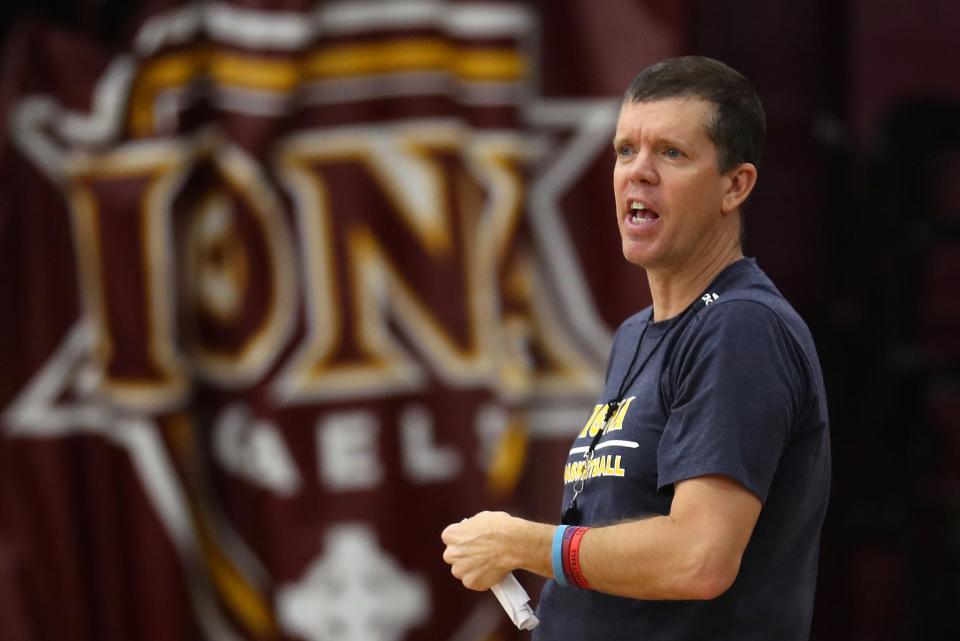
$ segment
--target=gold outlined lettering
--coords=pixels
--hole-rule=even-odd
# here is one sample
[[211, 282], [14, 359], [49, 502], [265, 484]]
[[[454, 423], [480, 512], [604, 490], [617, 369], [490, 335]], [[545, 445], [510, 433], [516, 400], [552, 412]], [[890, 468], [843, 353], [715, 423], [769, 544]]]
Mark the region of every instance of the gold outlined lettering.
[[[476, 165], [483, 165], [491, 174], [497, 171], [483, 154], [471, 154], [462, 128], [441, 124], [412, 124], [383, 130], [374, 128], [303, 135], [289, 141], [281, 155], [280, 171], [293, 197], [301, 227], [307, 276], [308, 333], [304, 345], [294, 353], [274, 388], [286, 400], [366, 396], [417, 389], [427, 376], [418, 359], [395, 338], [394, 323], [435, 373], [452, 385], [480, 385], [495, 383], [495, 343], [499, 326], [496, 301], [496, 271], [499, 253], [510, 243], [522, 193], [518, 176], [498, 175], [496, 179], [510, 184], [490, 186], [486, 175], [477, 175]], [[336, 216], [353, 221], [334, 229], [332, 207], [348, 207], [339, 182], [357, 181], [357, 172], [365, 172], [389, 208]], [[404, 263], [395, 258], [395, 248], [383, 237], [384, 229], [394, 229], [393, 234], [408, 234], [414, 242], [404, 244]], [[453, 284], [427, 301], [422, 288], [443, 281]], [[395, 221], [391, 227], [377, 216]], [[465, 163], [460, 149], [467, 149]]]
[[[234, 146], [223, 146], [211, 157], [217, 180], [222, 181], [202, 197], [196, 210], [191, 212], [187, 226], [183, 280], [187, 291], [188, 310], [193, 321], [189, 344], [198, 373], [208, 379], [224, 385], [241, 385], [256, 382], [272, 364], [291, 334], [295, 318], [297, 281], [292, 236], [279, 199], [254, 161]], [[202, 323], [233, 337], [237, 343], [229, 346], [208, 343], [199, 328]], [[253, 294], [264, 299], [258, 308], [247, 305]], [[259, 251], [254, 251], [250, 243], [256, 243]], [[252, 230], [243, 235], [242, 226]]]
[[69, 194], [84, 306], [96, 329], [95, 360], [100, 364], [101, 392], [118, 404], [148, 410], [176, 406], [187, 392], [183, 360], [176, 348], [170, 251], [170, 204], [189, 162], [184, 143], [158, 143], [146, 145], [135, 145], [98, 156], [73, 158]]

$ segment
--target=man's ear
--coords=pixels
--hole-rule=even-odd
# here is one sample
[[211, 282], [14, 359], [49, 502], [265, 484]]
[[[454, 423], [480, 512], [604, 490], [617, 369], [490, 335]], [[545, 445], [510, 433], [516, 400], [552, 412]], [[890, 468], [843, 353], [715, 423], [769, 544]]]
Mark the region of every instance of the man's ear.
[[739, 165], [727, 174], [727, 189], [723, 196], [721, 207], [723, 213], [728, 214], [739, 208], [751, 193], [757, 181], [757, 170], [755, 165], [746, 162]]

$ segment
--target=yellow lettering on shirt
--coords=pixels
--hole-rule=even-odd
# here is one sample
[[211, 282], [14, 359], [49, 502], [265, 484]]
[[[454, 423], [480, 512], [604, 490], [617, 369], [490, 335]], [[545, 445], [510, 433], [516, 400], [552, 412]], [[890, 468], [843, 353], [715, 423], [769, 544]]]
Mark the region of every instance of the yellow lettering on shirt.
[[605, 426], [605, 417], [608, 406], [608, 404], [599, 405], [599, 410], [595, 412], [590, 423], [589, 430], [589, 434], [591, 438], [596, 436], [599, 431]]
[[597, 404], [594, 409], [593, 413], [591, 415], [588, 419], [581, 432], [578, 436], [578, 438], [582, 438], [586, 436], [590, 428], [597, 416], [601, 414], [602, 410], [606, 407], [604, 404]]
[[565, 464], [563, 479], [565, 485], [579, 481], [600, 477], [625, 477], [625, 469], [622, 465], [622, 455], [598, 456], [588, 460], [579, 460]]
[[609, 432], [618, 430], [622, 430], [625, 417], [631, 404], [635, 399], [635, 397], [629, 397], [621, 403], [616, 413], [613, 417], [605, 432]]

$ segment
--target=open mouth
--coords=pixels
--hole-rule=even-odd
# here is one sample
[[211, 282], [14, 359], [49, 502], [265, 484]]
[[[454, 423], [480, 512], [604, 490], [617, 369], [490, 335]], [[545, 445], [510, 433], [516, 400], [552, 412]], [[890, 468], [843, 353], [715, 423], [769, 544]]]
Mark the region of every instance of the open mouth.
[[632, 224], [642, 224], [651, 222], [660, 218], [659, 214], [658, 214], [643, 203], [638, 201], [631, 202], [628, 219]]

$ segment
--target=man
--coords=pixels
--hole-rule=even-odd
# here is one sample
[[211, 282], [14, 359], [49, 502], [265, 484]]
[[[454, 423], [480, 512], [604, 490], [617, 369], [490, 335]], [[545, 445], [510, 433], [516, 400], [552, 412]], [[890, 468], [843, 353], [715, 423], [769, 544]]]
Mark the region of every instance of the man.
[[467, 588], [486, 590], [513, 569], [524, 569], [548, 578], [539, 602], [535, 640], [806, 640], [809, 634], [818, 559], [819, 537], [828, 498], [830, 454], [825, 393], [814, 344], [806, 326], [755, 263], [741, 254], [741, 211], [755, 184], [766, 123], [758, 97], [745, 77], [721, 63], [700, 56], [665, 60], [639, 73], [627, 90], [615, 132], [614, 194], [624, 257], [646, 270], [653, 304], [623, 323], [617, 332], [599, 405], [574, 443], [566, 466], [563, 521], [571, 527], [534, 523], [502, 513], [482, 513], [443, 530], [444, 559]]

